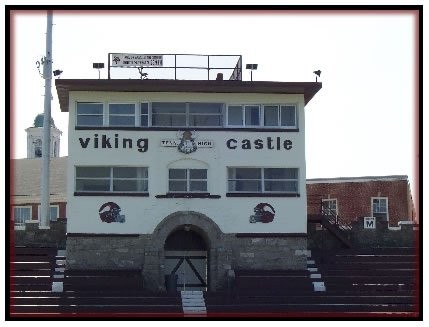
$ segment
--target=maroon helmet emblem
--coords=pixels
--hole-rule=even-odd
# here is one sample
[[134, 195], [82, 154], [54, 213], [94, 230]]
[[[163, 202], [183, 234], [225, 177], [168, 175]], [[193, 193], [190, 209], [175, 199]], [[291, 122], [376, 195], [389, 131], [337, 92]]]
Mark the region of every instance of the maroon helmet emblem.
[[250, 216], [250, 220], [249, 218], [250, 223], [262, 222], [263, 223], [268, 223], [273, 221], [275, 214], [275, 212], [274, 207], [267, 203], [259, 203], [254, 209], [255, 214]]
[[100, 207], [99, 212], [100, 219], [104, 222], [110, 223], [115, 222], [125, 223], [125, 216], [120, 214], [121, 209], [116, 203], [112, 202], [107, 202]]

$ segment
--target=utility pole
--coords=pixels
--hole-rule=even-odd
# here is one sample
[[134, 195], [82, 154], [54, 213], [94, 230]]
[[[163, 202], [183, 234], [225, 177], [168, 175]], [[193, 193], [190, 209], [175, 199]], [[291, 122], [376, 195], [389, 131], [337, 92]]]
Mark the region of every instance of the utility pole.
[[51, 93], [52, 71], [52, 19], [52, 11], [48, 9], [47, 16], [46, 49], [46, 55], [43, 61], [43, 77], [45, 81], [44, 111], [43, 132], [42, 164], [41, 191], [41, 209], [39, 227], [45, 228], [49, 228], [50, 224], [50, 201], [49, 180], [50, 172], [49, 174], [50, 156], [50, 139], [51, 105], [52, 97]]

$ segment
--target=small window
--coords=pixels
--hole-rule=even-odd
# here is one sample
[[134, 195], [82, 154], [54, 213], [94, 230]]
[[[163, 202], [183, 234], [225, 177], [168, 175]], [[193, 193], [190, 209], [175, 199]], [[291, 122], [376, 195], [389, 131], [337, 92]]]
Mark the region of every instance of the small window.
[[228, 168], [228, 188], [229, 192], [268, 193], [298, 193], [298, 169], [294, 168]]
[[375, 217], [380, 218], [383, 220], [388, 220], [388, 198], [372, 198], [372, 216]]
[[233, 126], [260, 126], [260, 105], [230, 105], [227, 110], [228, 112], [228, 125]]
[[140, 126], [145, 127], [147, 127], [149, 123], [149, 107], [148, 103], [141, 103], [140, 120]]
[[[57, 220], [59, 217], [59, 206], [55, 205], [54, 206], [50, 206], [49, 210], [50, 220], [53, 221], [57, 221]], [[41, 207], [39, 204], [38, 209], [38, 218], [40, 221], [41, 213]]]
[[281, 106], [281, 126], [288, 127], [297, 127], [296, 110], [296, 106], [292, 105], [283, 105], [285, 106]]
[[144, 167], [113, 167], [113, 192], [148, 192], [148, 169]]
[[228, 109], [228, 125], [235, 126], [242, 126], [243, 124], [243, 119], [242, 106], [229, 106]]
[[337, 204], [337, 200], [335, 199], [323, 199], [322, 202], [322, 214], [325, 215], [332, 216], [336, 216], [338, 215]]
[[207, 192], [207, 169], [169, 169], [169, 192]]
[[14, 225], [17, 226], [21, 226], [25, 225], [25, 222], [31, 220], [31, 208], [30, 206], [26, 207], [28, 206], [19, 207], [17, 206], [13, 208], [13, 215]]
[[135, 126], [135, 104], [109, 104], [109, 126]]
[[106, 192], [110, 191], [110, 167], [76, 167], [76, 191], [102, 191]]
[[76, 167], [76, 192], [116, 192], [120, 193], [125, 192], [148, 192], [148, 167]]
[[186, 127], [186, 103], [166, 102], [152, 102], [152, 126], [171, 126]]
[[77, 105], [77, 115], [76, 126], [103, 126], [103, 103], [88, 103], [78, 102]]
[[223, 106], [221, 103], [189, 103], [189, 126], [223, 126], [223, 114], [222, 110]]
[[260, 107], [257, 105], [247, 105], [249, 106], [244, 106], [245, 118], [245, 125], [248, 126], [259, 126], [260, 124]]
[[296, 105], [280, 105], [282, 106], [274, 105], [266, 105], [263, 107], [264, 113], [264, 126], [271, 126], [273, 127], [278, 126], [290, 128], [297, 128], [296, 109]]

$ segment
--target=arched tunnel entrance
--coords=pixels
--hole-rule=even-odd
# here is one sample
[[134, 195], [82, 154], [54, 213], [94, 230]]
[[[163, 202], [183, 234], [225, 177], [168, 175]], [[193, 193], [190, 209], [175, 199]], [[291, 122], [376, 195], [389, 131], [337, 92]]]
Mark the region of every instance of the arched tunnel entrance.
[[207, 290], [208, 285], [208, 246], [202, 236], [189, 225], [184, 225], [172, 232], [167, 238], [164, 245], [165, 261], [165, 272], [167, 275], [177, 275], [177, 290]]

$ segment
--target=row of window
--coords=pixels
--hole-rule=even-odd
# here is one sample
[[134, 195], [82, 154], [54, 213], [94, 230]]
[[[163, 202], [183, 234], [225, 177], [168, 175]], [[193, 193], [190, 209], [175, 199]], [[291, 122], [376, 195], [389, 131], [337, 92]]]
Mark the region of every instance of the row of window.
[[[26, 221], [30, 221], [32, 218], [32, 207], [30, 206], [15, 206], [13, 209], [13, 218], [15, 226], [20, 226], [24, 225]], [[50, 206], [50, 210], [49, 211], [50, 215], [50, 219], [51, 221], [55, 221], [58, 219], [59, 215], [59, 206]], [[38, 207], [38, 219], [40, 219], [40, 204]]]
[[274, 127], [294, 129], [298, 128], [296, 104], [273, 105], [253, 105], [240, 104], [228, 105], [221, 103], [156, 102], [144, 103], [111, 103], [107, 104], [92, 102], [77, 102], [76, 126], [81, 127], [109, 126], [114, 127], [158, 127]]
[[[76, 192], [148, 192], [148, 167], [76, 167]], [[237, 168], [228, 168], [228, 192], [270, 193], [274, 192], [283, 193], [298, 193], [298, 168]], [[207, 169], [169, 169], [168, 174], [168, 192], [207, 192], [208, 188]]]
[[[380, 218], [388, 220], [388, 198], [382, 197], [371, 197], [372, 215], [374, 217]], [[322, 213], [326, 215], [333, 215], [338, 216], [338, 208], [337, 199], [323, 199], [322, 202]]]

